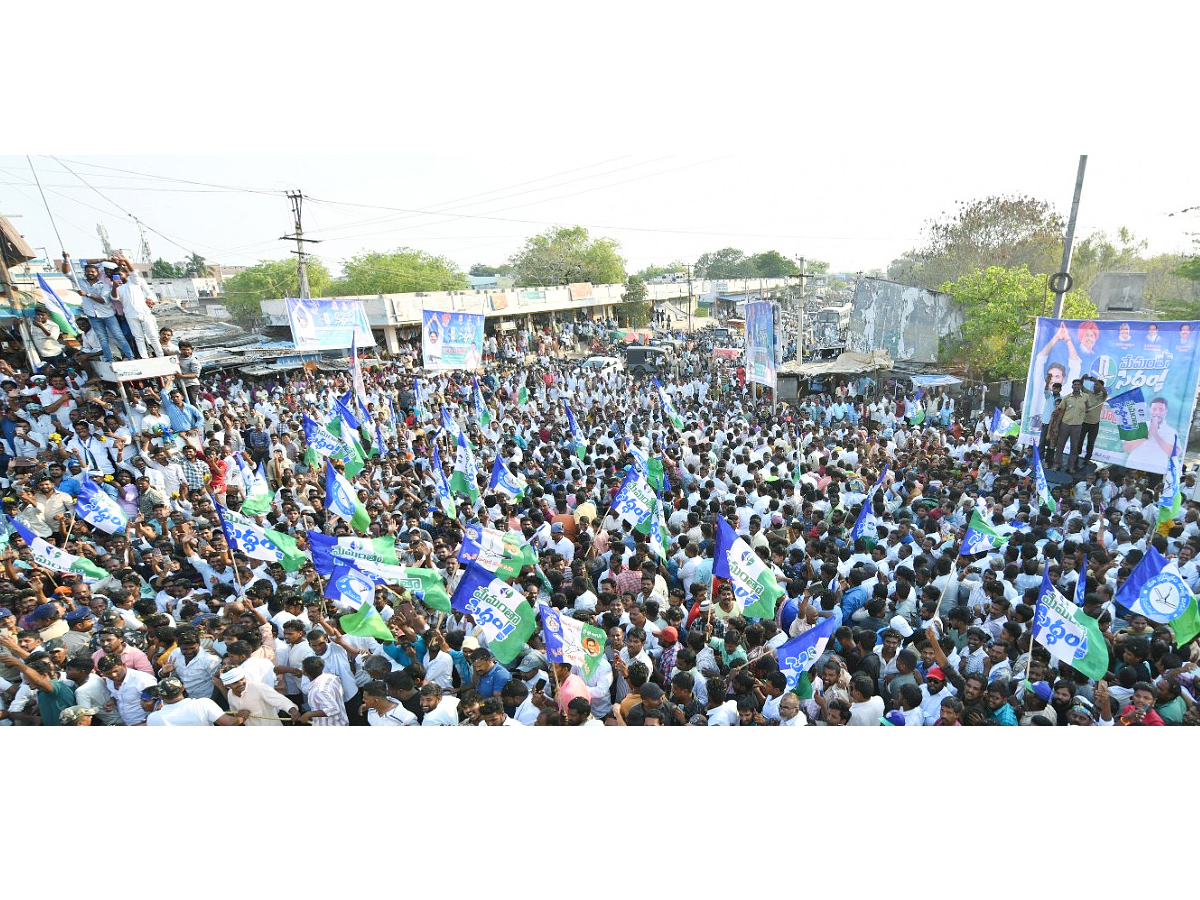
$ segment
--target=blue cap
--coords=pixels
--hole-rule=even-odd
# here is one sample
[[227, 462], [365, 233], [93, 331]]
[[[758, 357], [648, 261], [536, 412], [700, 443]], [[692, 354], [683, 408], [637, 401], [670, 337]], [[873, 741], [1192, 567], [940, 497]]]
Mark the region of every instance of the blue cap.
[[47, 603], [40, 605], [34, 609], [30, 616], [31, 620], [53, 619], [58, 618], [59, 614], [58, 608], [52, 604]]
[[903, 713], [897, 709], [889, 712], [879, 720], [882, 725], [895, 726], [903, 726], [907, 724]]
[[5, 607], [0, 607], [0, 618], [4, 618], [9, 617], [15, 615], [9, 608]]
[[95, 615], [91, 610], [86, 608], [82, 608], [72, 610], [65, 615], [64, 619], [70, 626], [86, 620], [95, 620]]

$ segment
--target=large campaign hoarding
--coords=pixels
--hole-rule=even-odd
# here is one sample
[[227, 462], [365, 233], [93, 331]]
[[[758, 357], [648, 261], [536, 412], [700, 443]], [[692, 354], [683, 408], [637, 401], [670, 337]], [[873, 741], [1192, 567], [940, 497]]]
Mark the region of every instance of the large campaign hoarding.
[[471, 313], [422, 310], [422, 344], [423, 364], [426, 369], [437, 371], [450, 370], [473, 370], [480, 367], [483, 355], [484, 315]]
[[893, 360], [934, 364], [939, 360], [939, 340], [944, 337], [960, 335], [963, 323], [962, 307], [949, 295], [874, 278], [858, 278], [851, 304], [851, 313], [846, 339], [847, 350], [867, 354], [877, 350], [886, 350]]
[[[1089, 376], [1103, 379], [1108, 396], [1112, 398], [1139, 390], [1145, 418], [1145, 436], [1123, 441], [1117, 429], [1115, 413], [1107, 404], [1103, 411], [1092, 460], [1155, 473], [1164, 473], [1177, 436], [1181, 455], [1186, 447], [1200, 376], [1200, 322], [1117, 320], [1068, 320], [1038, 317], [1036, 324], [1021, 425], [1021, 441], [1028, 443], [1040, 438], [1042, 426], [1049, 422], [1051, 383], [1062, 383], [1062, 394], [1070, 393], [1072, 380]], [[1082, 386], [1088, 391], [1094, 386], [1090, 379]]]
[[773, 389], [776, 387], [776, 373], [774, 335], [774, 313], [770, 301], [749, 302], [746, 307], [746, 378], [748, 382], [758, 383]]
[[354, 336], [359, 348], [375, 346], [375, 341], [371, 331], [363, 301], [346, 299], [310, 298], [306, 299], [286, 298], [286, 307], [296, 349], [302, 352], [343, 349], [351, 348]]

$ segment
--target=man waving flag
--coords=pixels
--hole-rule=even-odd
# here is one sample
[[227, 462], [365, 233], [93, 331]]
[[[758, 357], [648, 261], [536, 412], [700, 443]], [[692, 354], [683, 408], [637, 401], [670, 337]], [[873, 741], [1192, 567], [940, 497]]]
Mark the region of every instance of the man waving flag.
[[466, 568], [460, 581], [451, 598], [453, 610], [470, 615], [481, 629], [488, 648], [502, 665], [510, 665], [524, 650], [526, 641], [536, 630], [536, 614], [524, 596], [477, 563], [470, 563]]
[[[732, 585], [735, 597], [742, 607], [742, 615], [747, 618], [773, 618], [775, 614], [775, 603], [787, 593], [777, 582], [771, 568], [758, 557], [747, 541], [740, 537], [722, 516], [718, 516], [713, 569], [714, 582], [719, 578], [729, 581]], [[711, 593], [716, 596], [715, 586]]]
[[776, 653], [780, 671], [787, 680], [786, 690], [791, 691], [795, 689], [800, 680], [801, 675], [810, 669], [823, 653], [836, 628], [838, 620], [830, 616], [812, 628], [780, 646]]
[[1034, 469], [1035, 484], [1039, 502], [1053, 513], [1056, 509], [1057, 505], [1051, 493], [1042, 463], [1038, 447], [1035, 442], [1032, 449], [1032, 454]]
[[684, 421], [672, 402], [668, 393], [663, 387], [656, 377], [653, 379], [663, 411], [664, 416], [668, 419], [677, 430], [684, 431]]
[[453, 493], [445, 477], [438, 448], [435, 443], [431, 459], [431, 470], [434, 480], [434, 485], [439, 504], [444, 514], [450, 519], [455, 519], [457, 515]]
[[498, 453], [494, 460], [489, 487], [490, 491], [502, 494], [510, 499], [517, 499], [525, 493], [527, 486], [525, 479], [512, 473]]
[[453, 492], [469, 498], [472, 504], [479, 498], [480, 493], [478, 487], [478, 471], [477, 466], [470, 443], [467, 439], [465, 432], [460, 432], [457, 440], [456, 457], [450, 481], [450, 487]]
[[119, 504], [99, 487], [89, 478], [83, 478], [80, 482], [76, 505], [76, 514], [91, 525], [109, 534], [124, 531], [129, 520]]
[[345, 520], [359, 533], [366, 533], [370, 525], [370, 517], [361, 501], [357, 497], [356, 491], [348, 480], [336, 471], [332, 464], [327, 461], [325, 485], [325, 508], [335, 515]]
[[473, 375], [473, 385], [472, 398], [475, 415], [481, 429], [486, 427], [492, 420], [492, 416], [489, 408], [485, 402], [479, 385], [478, 378]]
[[580, 460], [584, 458], [586, 451], [587, 444], [585, 436], [576, 419], [569, 405], [564, 399], [564, 407], [568, 423], [568, 427], [570, 432], [573, 451]]
[[1049, 565], [1043, 570], [1043, 579], [1037, 602], [1032, 629], [1033, 639], [1043, 645], [1054, 658], [1066, 663], [1088, 677], [1097, 680], [1104, 678], [1108, 668], [1109, 656], [1107, 645], [1096, 620], [1084, 614], [1075, 604], [1068, 601], [1054, 588], [1049, 579]]

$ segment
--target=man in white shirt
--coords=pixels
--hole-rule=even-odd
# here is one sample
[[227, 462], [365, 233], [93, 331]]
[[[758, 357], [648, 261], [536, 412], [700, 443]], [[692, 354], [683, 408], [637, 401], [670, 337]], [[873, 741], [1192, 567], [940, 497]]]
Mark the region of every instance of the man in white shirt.
[[441, 688], [437, 685], [428, 683], [422, 686], [420, 699], [421, 707], [426, 712], [420, 725], [434, 727], [459, 726], [458, 706], [459, 702], [457, 697], [444, 696]]
[[878, 726], [885, 710], [885, 705], [882, 697], [875, 695], [873, 681], [869, 675], [860, 673], [851, 679], [850, 690], [851, 703], [850, 726]]
[[146, 726], [230, 726], [243, 725], [249, 713], [247, 709], [234, 715], [226, 714], [213, 700], [206, 698], [188, 698], [184, 696], [184, 683], [177, 678], [167, 677], [158, 682], [158, 693], [163, 706], [147, 715]]
[[98, 673], [104, 678], [115, 707], [125, 725], [130, 726], [141, 725], [146, 721], [147, 711], [141, 706], [142, 692], [158, 686], [154, 677], [138, 670], [126, 667], [119, 656], [113, 655], [101, 656], [97, 666]]
[[376, 727], [406, 727], [419, 725], [417, 717], [396, 700], [387, 696], [387, 687], [382, 681], [372, 681], [362, 688], [362, 701], [367, 710], [367, 724]]

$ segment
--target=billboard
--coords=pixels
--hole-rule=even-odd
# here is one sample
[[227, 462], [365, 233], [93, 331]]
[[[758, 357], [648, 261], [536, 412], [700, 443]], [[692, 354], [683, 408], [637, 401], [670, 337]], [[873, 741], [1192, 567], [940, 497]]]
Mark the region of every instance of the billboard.
[[1200, 378], [1200, 322], [1117, 320], [1066, 320], [1037, 318], [1021, 424], [1021, 439], [1025, 444], [1040, 438], [1042, 425], [1049, 421], [1047, 385], [1056, 381], [1063, 384], [1063, 393], [1069, 393], [1072, 380], [1090, 375], [1104, 380], [1109, 398], [1140, 388], [1148, 414], [1148, 437], [1122, 441], [1117, 429], [1115, 414], [1107, 405], [1103, 411], [1092, 460], [1155, 473], [1163, 473], [1177, 435], [1181, 454], [1186, 446]]
[[746, 380], [774, 389], [776, 385], [776, 371], [774, 337], [774, 314], [773, 305], [768, 301], [755, 301], [746, 304]]
[[424, 368], [431, 370], [473, 370], [478, 368], [482, 362], [485, 316], [481, 314], [427, 310], [422, 310], [422, 351]]
[[285, 303], [296, 349], [302, 352], [344, 349], [352, 347], [352, 339], [356, 334], [358, 348], [376, 346], [362, 300], [314, 298], [303, 299], [286, 298]]
[[572, 283], [567, 285], [570, 299], [575, 302], [580, 302], [591, 301], [594, 299], [593, 292], [593, 287], [591, 283]]
[[1148, 277], [1147, 273], [1106, 272], [1098, 275], [1089, 289], [1089, 297], [1101, 313], [1134, 313], [1141, 309], [1144, 299]]
[[962, 308], [949, 295], [873, 278], [858, 278], [851, 304], [851, 313], [846, 339], [847, 350], [867, 355], [875, 350], [887, 350], [893, 360], [937, 364], [940, 338], [961, 333], [963, 317]]

